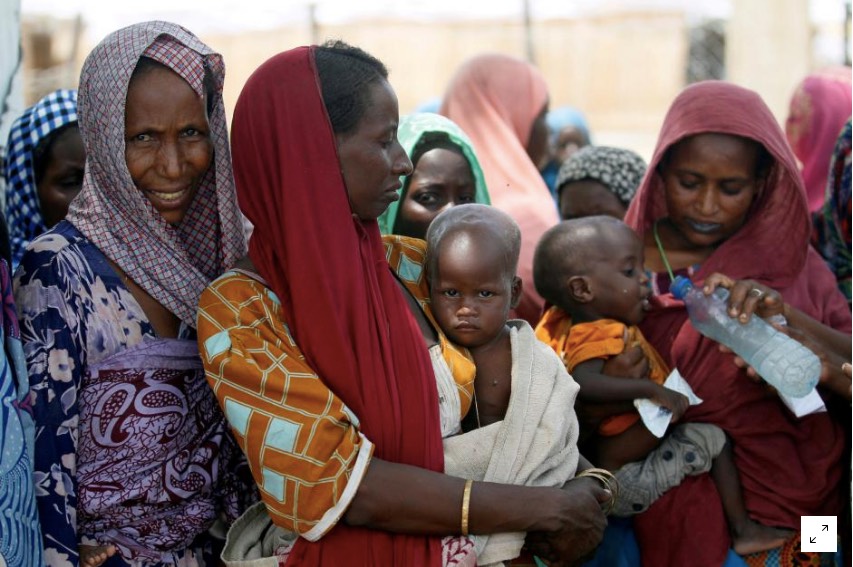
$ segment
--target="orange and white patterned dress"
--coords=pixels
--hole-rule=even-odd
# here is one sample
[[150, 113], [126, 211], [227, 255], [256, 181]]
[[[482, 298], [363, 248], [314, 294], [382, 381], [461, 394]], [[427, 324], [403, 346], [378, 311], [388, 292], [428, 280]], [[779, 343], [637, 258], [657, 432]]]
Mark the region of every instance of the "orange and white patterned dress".
[[[335, 525], [349, 506], [366, 471], [374, 446], [360, 431], [358, 418], [326, 385], [309, 365], [290, 333], [281, 308], [281, 301], [258, 276], [239, 271], [230, 271], [213, 282], [202, 295], [199, 306], [198, 331], [200, 350], [207, 378], [248, 461], [262, 498], [274, 523], [315, 542]], [[417, 300], [438, 333], [442, 356], [455, 381], [459, 395], [459, 420], [467, 413], [471, 403], [475, 366], [467, 351], [449, 343], [437, 327], [429, 309], [428, 290], [423, 271], [425, 243], [417, 239], [389, 236], [384, 238], [389, 265]]]

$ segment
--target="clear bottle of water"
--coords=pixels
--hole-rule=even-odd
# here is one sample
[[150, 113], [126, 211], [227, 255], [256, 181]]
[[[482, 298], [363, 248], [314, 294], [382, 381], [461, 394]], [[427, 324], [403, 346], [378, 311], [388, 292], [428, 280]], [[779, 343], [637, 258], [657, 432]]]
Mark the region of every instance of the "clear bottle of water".
[[692, 324], [702, 334], [730, 348], [756, 370], [759, 375], [781, 393], [796, 398], [805, 396], [815, 388], [821, 371], [821, 362], [813, 352], [795, 340], [778, 331], [758, 316], [753, 316], [745, 325], [729, 315], [727, 309], [728, 290], [718, 286], [712, 295], [707, 296], [686, 277], [677, 276], [669, 289], [674, 297], [684, 301]]

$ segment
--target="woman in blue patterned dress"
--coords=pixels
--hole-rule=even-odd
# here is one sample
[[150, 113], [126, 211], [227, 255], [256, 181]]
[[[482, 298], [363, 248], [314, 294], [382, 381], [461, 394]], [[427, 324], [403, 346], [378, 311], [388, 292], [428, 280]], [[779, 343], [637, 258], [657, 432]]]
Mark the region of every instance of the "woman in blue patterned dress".
[[82, 71], [78, 103], [79, 121], [87, 156], [83, 187], [64, 221], [29, 244], [15, 281], [36, 426], [35, 483], [48, 567], [177, 565], [191, 567], [216, 564], [218, 540], [212, 533], [218, 522], [234, 520], [253, 493], [240, 473], [246, 469], [203, 374], [195, 340], [195, 316], [198, 297], [207, 284], [246, 252], [233, 181], [221, 91], [225, 72], [221, 58], [182, 27], [162, 22], [147, 22], [112, 33], [89, 55]]

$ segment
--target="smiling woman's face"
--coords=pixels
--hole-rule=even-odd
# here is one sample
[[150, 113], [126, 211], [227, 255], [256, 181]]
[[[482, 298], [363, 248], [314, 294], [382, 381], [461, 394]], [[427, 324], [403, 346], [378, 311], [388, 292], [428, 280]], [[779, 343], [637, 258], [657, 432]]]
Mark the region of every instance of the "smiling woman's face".
[[201, 181], [213, 160], [213, 149], [209, 137], [209, 125], [204, 100], [177, 74], [161, 65], [144, 70], [132, 78], [128, 89], [125, 116], [125, 156], [128, 169], [134, 183], [166, 221], [173, 225], [181, 222], [192, 203]]
[[399, 199], [400, 182], [399, 177], [411, 173], [412, 164], [396, 137], [399, 118], [397, 98], [388, 82], [380, 79], [369, 87], [369, 103], [364, 114], [353, 131], [336, 135], [340, 164], [352, 211], [360, 220], [375, 220], [383, 213], [390, 203]]
[[737, 232], [744, 224], [751, 205], [755, 198], [763, 181], [758, 175], [758, 160], [761, 149], [757, 142], [736, 136], [724, 134], [707, 133], [692, 136], [681, 141], [671, 148], [661, 171], [665, 186], [666, 200], [670, 222], [686, 245], [697, 248], [717, 246]]

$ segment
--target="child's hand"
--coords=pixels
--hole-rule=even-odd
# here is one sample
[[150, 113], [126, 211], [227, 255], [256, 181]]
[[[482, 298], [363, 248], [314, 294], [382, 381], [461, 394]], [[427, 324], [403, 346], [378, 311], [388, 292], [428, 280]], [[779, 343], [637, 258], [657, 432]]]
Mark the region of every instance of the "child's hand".
[[689, 401], [687, 397], [680, 393], [661, 386], [655, 389], [656, 393], [650, 399], [656, 404], [669, 410], [672, 414], [671, 423], [677, 422], [682, 416], [689, 406]]
[[623, 352], [606, 360], [600, 372], [608, 376], [640, 379], [648, 377], [649, 371], [649, 363], [643, 352], [638, 345], [631, 347], [626, 347]]
[[79, 563], [81, 567], [98, 567], [117, 552], [114, 545], [81, 545], [79, 547]]

